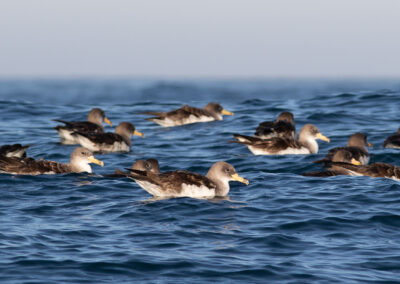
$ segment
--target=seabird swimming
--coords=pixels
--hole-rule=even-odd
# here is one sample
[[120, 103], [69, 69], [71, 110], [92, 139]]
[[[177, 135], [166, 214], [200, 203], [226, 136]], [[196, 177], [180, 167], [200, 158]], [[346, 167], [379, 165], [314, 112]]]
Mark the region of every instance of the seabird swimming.
[[[137, 160], [131, 167], [131, 169], [135, 170], [144, 171], [150, 171], [153, 173], [158, 174], [160, 173], [159, 164], [157, 160], [155, 159], [148, 159], [146, 160]], [[116, 169], [114, 173], [109, 175], [104, 175], [107, 177], [126, 177], [131, 173], [129, 172], [125, 172], [119, 169]]]
[[384, 142], [384, 148], [391, 148], [400, 149], [400, 127], [398, 130], [398, 133], [387, 138]]
[[223, 119], [222, 115], [233, 115], [233, 113], [223, 109], [221, 105], [217, 103], [211, 102], [202, 108], [198, 108], [185, 105], [178, 109], [168, 112], [146, 112], [144, 113], [156, 116], [156, 117], [146, 119], [165, 127], [179, 126], [181, 125], [202, 122], [206, 122]]
[[250, 151], [255, 155], [275, 155], [298, 154], [311, 154], [318, 153], [319, 148], [318, 143], [314, 140], [319, 139], [330, 143], [330, 139], [324, 136], [318, 129], [315, 125], [310, 124], [306, 124], [300, 131], [298, 140], [286, 137], [274, 137], [269, 139], [263, 140], [263, 139], [254, 137], [237, 134], [232, 135], [239, 141], [233, 141], [231, 142], [247, 145]]
[[136, 183], [153, 196], [158, 197], [180, 197], [203, 198], [207, 198], [222, 197], [227, 195], [230, 189], [229, 185], [229, 181], [235, 180], [246, 184], [247, 185], [249, 181], [239, 176], [233, 166], [225, 162], [217, 162], [212, 165], [206, 176], [192, 172], [179, 170], [157, 174], [147, 171], [130, 170], [131, 174], [127, 176], [136, 181]]
[[345, 163], [333, 163], [336, 167], [341, 168], [348, 171], [348, 175], [355, 176], [360, 176], [379, 177], [392, 179], [400, 182], [400, 167], [390, 164], [379, 162], [368, 165], [356, 165]]
[[53, 120], [59, 122], [66, 124], [63, 126], [59, 125], [55, 127], [55, 128], [61, 137], [61, 142], [64, 144], [80, 144], [76, 140], [74, 136], [72, 136], [72, 132], [91, 133], [104, 133], [104, 128], [102, 124], [103, 121], [111, 126], [113, 125], [110, 120], [105, 116], [105, 112], [99, 108], [94, 108], [89, 112], [87, 121], [74, 121], [70, 122], [62, 120], [57, 119]]
[[286, 137], [295, 139], [296, 133], [293, 114], [289, 112], [281, 112], [275, 121], [265, 121], [259, 124], [255, 132], [254, 136], [264, 139], [268, 139], [274, 137]]
[[324, 164], [326, 171], [318, 172], [309, 172], [301, 174], [304, 176], [325, 177], [341, 175], [350, 175], [350, 172], [346, 169], [342, 167], [336, 165], [336, 163], [344, 163], [356, 165], [361, 165], [361, 162], [354, 157], [352, 152], [347, 150], [344, 146], [342, 149], [338, 149], [332, 156], [331, 159], [321, 160]]
[[6, 173], [20, 175], [32, 175], [49, 174], [72, 173], [83, 173], [81, 172], [93, 173], [89, 163], [94, 163], [104, 167], [104, 162], [96, 159], [90, 151], [81, 147], [77, 147], [70, 156], [70, 163], [64, 164], [58, 162], [46, 160], [35, 160], [32, 158], [20, 158], [0, 156], [0, 173]]
[[25, 158], [27, 156], [26, 153], [27, 149], [32, 145], [24, 145], [24, 146], [20, 144], [15, 144], [11, 145], [4, 145], [0, 146], [0, 156], [13, 157], [21, 158]]
[[367, 135], [360, 133], [356, 133], [351, 135], [349, 139], [346, 147], [336, 147], [329, 150], [325, 158], [321, 160], [314, 161], [314, 163], [326, 162], [327, 161], [332, 160], [333, 155], [338, 151], [344, 149], [350, 153], [352, 158], [358, 161], [363, 165], [365, 165], [369, 163], [370, 156], [368, 152], [367, 147], [372, 147], [372, 144], [367, 141]]
[[75, 132], [71, 134], [76, 140], [79, 144], [93, 152], [129, 152], [131, 147], [131, 136], [136, 135], [144, 137], [144, 134], [138, 131], [136, 131], [134, 125], [128, 122], [121, 122], [116, 128], [114, 133], [109, 132], [105, 133], [89, 133]]

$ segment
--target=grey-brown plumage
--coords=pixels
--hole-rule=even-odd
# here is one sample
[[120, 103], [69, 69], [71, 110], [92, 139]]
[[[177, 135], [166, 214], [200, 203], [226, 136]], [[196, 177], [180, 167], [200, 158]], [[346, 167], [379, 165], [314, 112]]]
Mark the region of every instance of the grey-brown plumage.
[[[159, 164], [157, 160], [155, 159], [149, 159], [145, 160], [137, 160], [131, 167], [131, 169], [141, 171], [149, 171], [153, 173], [158, 174], [160, 173]], [[116, 169], [114, 173], [109, 175], [104, 175], [107, 177], [114, 177], [118, 178], [121, 177], [125, 177], [131, 173], [129, 172], [125, 172], [119, 169]]]
[[303, 173], [303, 177], [304, 176], [325, 177], [341, 175], [350, 175], [350, 173], [347, 169], [336, 165], [340, 165], [346, 163], [348, 164], [359, 165], [362, 163], [355, 159], [352, 152], [347, 150], [344, 148], [338, 150], [332, 155], [331, 159], [321, 160], [325, 169], [325, 171]]
[[148, 171], [130, 170], [132, 172], [128, 177], [136, 181], [141, 187], [154, 196], [159, 197], [181, 197], [204, 198], [212, 198], [218, 196], [226, 196], [229, 191], [229, 181], [234, 180], [248, 184], [247, 180], [239, 176], [233, 166], [225, 162], [216, 162], [210, 169], [206, 176], [191, 172], [179, 170], [157, 174]]
[[368, 154], [367, 146], [372, 147], [372, 145], [367, 140], [367, 135], [360, 133], [356, 133], [351, 135], [349, 139], [346, 147], [336, 147], [329, 150], [325, 158], [321, 160], [314, 161], [314, 163], [319, 163], [323, 162], [330, 161], [336, 152], [344, 149], [351, 154], [351, 158], [353, 158], [358, 161], [360, 161], [362, 165], [368, 164], [370, 157], [369, 152]]
[[293, 114], [289, 112], [282, 112], [275, 121], [265, 121], [259, 124], [255, 132], [254, 136], [264, 139], [268, 139], [274, 137], [286, 137], [290, 138], [295, 139], [296, 133], [295, 127], [294, 118]]
[[12, 157], [23, 158], [27, 156], [26, 153], [27, 149], [32, 145], [24, 145], [18, 144], [15, 144], [11, 145], [4, 145], [0, 146], [0, 156]]
[[55, 119], [54, 121], [60, 122], [66, 124], [63, 126], [59, 125], [55, 127], [61, 138], [61, 142], [65, 144], [79, 144], [72, 135], [73, 132], [88, 133], [104, 133], [104, 128], [102, 123], [105, 122], [111, 126], [113, 125], [109, 119], [106, 116], [104, 111], [99, 108], [94, 108], [89, 112], [87, 121], [74, 121], [70, 122], [63, 120]]
[[233, 142], [243, 144], [248, 146], [249, 150], [256, 155], [274, 155], [297, 154], [306, 154], [317, 153], [319, 148], [318, 143], [314, 140], [319, 139], [329, 142], [329, 138], [322, 135], [316, 126], [311, 124], [306, 124], [301, 130], [299, 134], [299, 139], [297, 140], [287, 137], [274, 137], [269, 139], [265, 139], [237, 134], [232, 135], [238, 140]]
[[106, 132], [108, 133], [88, 133], [76, 132], [72, 133], [72, 136], [75, 137], [76, 141], [84, 147], [94, 152], [129, 152], [131, 145], [131, 136], [136, 135], [143, 137], [145, 136], [140, 132], [135, 130], [134, 124], [127, 122], [121, 122], [116, 128], [114, 133]]
[[400, 149], [400, 127], [397, 134], [390, 136], [384, 141], [384, 147], [387, 148], [391, 148]]
[[57, 174], [64, 173], [70, 173], [74, 172], [76, 173], [87, 172], [91, 174], [92, 170], [89, 163], [95, 163], [102, 166], [104, 165], [102, 162], [94, 158], [92, 153], [88, 150], [82, 147], [78, 147], [72, 152], [70, 159], [70, 163], [66, 164], [61, 163], [53, 161], [45, 160], [35, 160], [32, 158], [20, 158], [12, 157], [0, 156], [0, 172], [5, 173], [23, 175]]
[[344, 163], [333, 163], [336, 167], [344, 169], [348, 171], [348, 175], [356, 176], [360, 176], [379, 177], [393, 179], [399, 181], [400, 179], [400, 167], [390, 164], [378, 162], [379, 163], [375, 163], [368, 165], [356, 165]]
[[233, 115], [233, 113], [223, 109], [221, 105], [217, 103], [211, 102], [202, 108], [198, 108], [185, 105], [178, 109], [168, 112], [145, 112], [145, 114], [149, 114], [155, 116], [147, 119], [165, 127], [177, 126], [194, 123], [201, 122], [205, 122], [217, 120], [222, 120], [222, 115]]

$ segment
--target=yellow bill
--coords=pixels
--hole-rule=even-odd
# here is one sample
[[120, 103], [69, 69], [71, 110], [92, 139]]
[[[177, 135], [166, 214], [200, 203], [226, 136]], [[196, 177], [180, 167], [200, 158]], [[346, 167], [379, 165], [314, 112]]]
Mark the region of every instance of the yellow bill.
[[135, 130], [134, 132], [134, 136], [135, 135], [139, 136], [143, 138], [146, 136], [144, 134], [140, 132]]
[[236, 172], [235, 175], [234, 173], [231, 177], [233, 178], [233, 180], [243, 183], [247, 185], [249, 184], [249, 181], [248, 180], [244, 178], [239, 176]]
[[367, 142], [367, 146], [371, 148], [373, 148], [373, 145], [371, 143]]
[[106, 117], [104, 117], [104, 122], [110, 125], [111, 126], [112, 126], [112, 122]]
[[234, 113], [226, 110], [224, 109], [220, 112], [224, 115], [232, 115], [230, 116], [234, 115]]
[[320, 133], [317, 133], [316, 138], [327, 142], [329, 143], [330, 141], [330, 139], [322, 134], [323, 133], [318, 132]]
[[90, 162], [101, 166], [102, 167], [104, 166], [104, 162], [97, 159], [93, 156], [89, 156], [88, 159]]
[[351, 164], [356, 165], [361, 165], [361, 162], [357, 160], [354, 158], [351, 159]]

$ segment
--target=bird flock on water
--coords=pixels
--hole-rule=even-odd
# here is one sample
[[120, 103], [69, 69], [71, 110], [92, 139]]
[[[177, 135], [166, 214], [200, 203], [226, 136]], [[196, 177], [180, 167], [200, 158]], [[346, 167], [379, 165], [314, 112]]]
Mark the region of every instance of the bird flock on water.
[[[112, 124], [101, 108], [93, 108], [88, 115], [87, 121], [67, 121], [59, 119], [53, 120], [62, 124], [54, 127], [60, 136], [62, 144], [70, 145], [81, 144], [71, 154], [69, 163], [65, 164], [47, 160], [37, 160], [27, 156], [26, 152], [30, 145], [17, 144], [0, 146], [0, 173], [18, 175], [62, 174], [71, 173], [92, 173], [91, 163], [104, 167], [104, 163], [94, 157], [93, 153], [129, 152], [131, 148], [131, 137], [135, 135], [145, 138], [144, 134], [138, 131], [131, 122], [120, 122], [113, 132], [105, 132], [103, 123]], [[154, 197], [163, 198], [180, 197], [207, 198], [224, 197], [229, 194], [229, 181], [237, 181], [248, 185], [249, 181], [238, 174], [233, 166], [226, 162], [220, 161], [213, 164], [205, 176], [200, 174], [182, 170], [160, 172], [159, 164], [156, 159], [136, 160], [131, 168], [124, 170], [116, 169], [114, 173], [103, 176], [113, 178], [128, 178], [135, 181], [138, 185]], [[233, 134], [234, 139], [228, 142], [246, 145], [250, 152], [256, 155], [304, 155], [318, 153], [319, 147], [316, 140], [321, 140], [329, 143], [330, 139], [321, 133], [319, 129], [313, 124], [306, 124], [302, 127], [297, 135], [293, 113], [283, 112], [278, 115], [277, 120], [260, 122], [253, 136], [238, 134]], [[303, 176], [318, 177], [327, 177], [341, 175], [379, 177], [400, 180], [400, 167], [390, 164], [380, 162], [369, 164], [370, 156], [367, 147], [372, 147], [365, 134], [357, 132], [349, 137], [347, 145], [330, 149], [324, 158], [313, 162], [322, 165], [323, 171], [303, 173]], [[159, 112], [153, 111], [144, 113], [153, 116], [147, 119], [164, 127], [172, 127], [195, 123], [222, 120], [224, 115], [233, 115], [233, 113], [224, 109], [220, 104], [212, 102], [201, 108], [184, 105], [178, 109], [167, 112]], [[385, 148], [391, 148], [400, 149], [400, 127], [398, 133], [387, 138], [383, 144]]]

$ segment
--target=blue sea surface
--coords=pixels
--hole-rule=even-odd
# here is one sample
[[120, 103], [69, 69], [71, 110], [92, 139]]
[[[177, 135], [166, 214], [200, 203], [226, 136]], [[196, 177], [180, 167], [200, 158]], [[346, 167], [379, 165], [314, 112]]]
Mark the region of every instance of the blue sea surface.
[[[399, 165], [400, 150], [383, 149], [382, 142], [400, 126], [400, 80], [283, 80], [156, 80], [150, 79], [4, 80], [0, 81], [0, 144], [33, 144], [28, 151], [30, 157], [67, 162], [75, 146], [60, 145], [53, 119], [85, 120], [91, 107], [101, 107], [116, 126], [121, 121], [131, 121], [147, 138], [132, 137], [132, 152], [97, 155], [105, 164], [104, 168], [93, 165], [94, 174], [77, 174], [30, 176], [0, 175], [0, 283], [206, 283], [211, 281], [227, 283], [400, 283], [400, 183], [391, 179], [341, 176], [326, 178], [303, 177], [301, 173], [320, 169], [312, 161], [322, 158], [330, 148], [345, 145], [350, 135], [356, 132], [365, 132], [373, 145], [371, 162], [385, 162]], [[155, 200], [132, 180], [101, 177], [118, 169], [129, 168], [136, 159], [158, 158], [162, 171], [184, 169], [205, 174], [214, 162], [223, 160], [233, 164], [239, 174], [251, 181], [248, 186], [232, 182], [228, 200], [200, 200], [187, 198]], [[252, 135], [259, 122], [275, 119], [281, 111], [292, 111], [298, 131], [305, 123], [314, 123], [332, 143], [319, 142], [320, 152], [314, 155], [254, 156], [245, 146], [228, 142], [234, 133]], [[219, 101], [225, 109], [235, 112], [235, 116], [225, 116], [223, 121], [195, 124], [165, 129], [145, 119], [144, 111], [174, 110], [184, 104], [201, 107], [211, 101]], [[106, 127], [107, 131], [114, 131], [114, 127]]]

